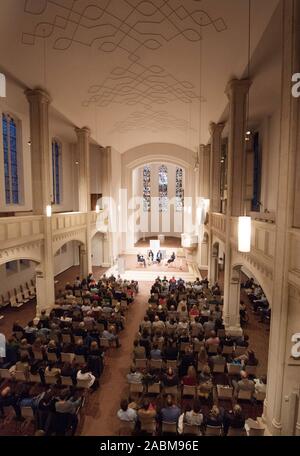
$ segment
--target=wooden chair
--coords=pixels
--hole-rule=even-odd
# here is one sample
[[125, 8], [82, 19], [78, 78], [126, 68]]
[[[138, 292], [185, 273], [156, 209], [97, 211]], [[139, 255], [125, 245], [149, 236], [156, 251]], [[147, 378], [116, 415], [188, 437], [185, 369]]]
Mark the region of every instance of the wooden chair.
[[125, 421], [119, 420], [120, 422], [120, 426], [118, 431], [118, 435], [121, 436], [131, 436], [135, 428], [135, 422]]
[[160, 359], [156, 360], [158, 359], [151, 359], [150, 362], [150, 367], [153, 369], [158, 369], [158, 370], [162, 369], [162, 360]]
[[184, 423], [183, 426], [183, 435], [191, 435], [200, 436], [201, 434], [200, 426], [196, 425], [192, 425], [187, 423]]
[[26, 382], [29, 381], [29, 372], [21, 371], [17, 371], [17, 369], [14, 373], [14, 376], [15, 380], [20, 381]]
[[213, 384], [210, 382], [208, 383], [203, 383], [199, 385], [198, 390], [198, 396], [200, 397], [204, 397], [205, 399], [209, 399], [208, 398], [212, 392], [213, 388]]
[[33, 374], [29, 373], [29, 382], [32, 383], [40, 383], [41, 381], [40, 375], [38, 374]]
[[209, 355], [216, 354], [217, 354], [218, 349], [218, 345], [210, 344], [209, 344], [207, 348], [207, 351]]
[[241, 364], [227, 363], [227, 367], [228, 375], [233, 376], [239, 375], [241, 370], [242, 370], [242, 366]]
[[169, 387], [164, 387], [164, 394], [168, 395], [169, 394], [175, 397], [175, 399], [178, 395], [179, 391], [178, 392], [178, 387], [176, 386], [173, 386]]
[[64, 386], [73, 386], [73, 382], [71, 378], [72, 377], [61, 376], [61, 384]]
[[189, 396], [196, 397], [197, 395], [197, 387], [195, 386], [183, 385], [182, 392], [182, 396]]
[[75, 344], [79, 342], [79, 341], [83, 341], [83, 340], [82, 336], [74, 336], [74, 338]]
[[34, 359], [37, 360], [43, 360], [44, 358], [42, 350], [33, 350]]
[[135, 367], [138, 369], [145, 369], [147, 368], [148, 360], [146, 359], [136, 359], [135, 362]]
[[47, 357], [48, 361], [57, 362], [58, 360], [56, 353], [48, 352], [47, 353]]
[[29, 421], [33, 421], [35, 420], [35, 416], [32, 407], [30, 407], [24, 406], [26, 407], [21, 407], [21, 416], [26, 419], [25, 420]]
[[233, 387], [230, 387], [222, 385], [217, 385], [217, 394], [219, 399], [228, 400], [232, 400], [233, 396]]
[[71, 343], [71, 335], [69, 334], [62, 334], [62, 342], [65, 343]]
[[177, 422], [164, 422], [163, 420], [162, 425], [162, 434], [177, 434]]
[[110, 348], [110, 343], [108, 339], [104, 338], [100, 338], [100, 347], [103, 348]]
[[206, 427], [205, 436], [222, 436], [222, 426], [211, 426], [207, 425]]
[[230, 427], [227, 435], [231, 437], [238, 436], [247, 436], [247, 433], [245, 428], [239, 429], [237, 429]]
[[140, 418], [141, 431], [153, 435], [156, 431], [156, 423], [155, 419], [151, 418]]
[[249, 390], [239, 390], [237, 397], [237, 400], [252, 401], [253, 396], [253, 392]]
[[12, 375], [9, 369], [1, 368], [0, 369], [0, 378], [3, 379], [11, 379], [12, 377]]
[[223, 353], [225, 355], [231, 355], [234, 349], [234, 347], [230, 346], [223, 346], [222, 354]]
[[72, 363], [75, 357], [74, 353], [61, 353], [61, 361], [65, 363], [66, 362], [68, 363]]
[[236, 345], [235, 350], [234, 354], [236, 358], [237, 357], [245, 354], [247, 350], [247, 348], [242, 346], [237, 346]]
[[177, 369], [177, 360], [167, 360], [166, 363], [167, 370], [169, 368], [175, 369], [173, 370]]
[[142, 383], [130, 383], [130, 394], [143, 394], [144, 390], [144, 387]]
[[225, 361], [222, 363], [213, 363], [213, 373], [224, 373], [225, 371]]
[[75, 355], [75, 363], [79, 364], [80, 365], [85, 365], [86, 363], [85, 357], [82, 355]]
[[256, 376], [257, 370], [257, 366], [254, 366], [246, 365], [245, 370], [248, 375], [252, 376]]
[[56, 385], [58, 383], [59, 379], [59, 377], [57, 376], [51, 376], [45, 375], [45, 383], [48, 385]]
[[77, 380], [76, 386], [78, 387], [76, 388], [79, 388], [87, 390], [90, 388], [90, 380], [88, 379], [84, 380]]
[[148, 394], [152, 394], [159, 395], [161, 391], [161, 386], [160, 381], [159, 383], [155, 383], [151, 385], [148, 385], [147, 390]]

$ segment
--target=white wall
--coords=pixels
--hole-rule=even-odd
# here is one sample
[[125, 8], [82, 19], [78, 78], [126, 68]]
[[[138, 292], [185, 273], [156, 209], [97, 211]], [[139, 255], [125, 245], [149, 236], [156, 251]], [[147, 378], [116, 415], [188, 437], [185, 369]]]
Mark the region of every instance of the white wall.
[[61, 273], [74, 265], [78, 264], [78, 259], [77, 261], [78, 256], [77, 254], [78, 248], [78, 244], [75, 240], [66, 244], [55, 254], [54, 259], [54, 275], [57, 275]]

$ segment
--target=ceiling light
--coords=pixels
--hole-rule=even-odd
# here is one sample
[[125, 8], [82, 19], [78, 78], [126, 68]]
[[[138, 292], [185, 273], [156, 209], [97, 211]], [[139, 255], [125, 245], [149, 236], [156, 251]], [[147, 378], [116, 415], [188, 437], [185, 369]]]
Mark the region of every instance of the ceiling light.
[[76, 160], [75, 163], [77, 166], [79, 163], [79, 161]]
[[245, 253], [249, 253], [251, 249], [251, 217], [243, 216], [242, 216], [238, 218], [238, 251], [241, 252]]
[[31, 140], [29, 140], [28, 143], [29, 146], [31, 146]]
[[249, 135], [247, 136], [251, 135], [251, 131], [249, 129], [246, 133], [246, 135]]

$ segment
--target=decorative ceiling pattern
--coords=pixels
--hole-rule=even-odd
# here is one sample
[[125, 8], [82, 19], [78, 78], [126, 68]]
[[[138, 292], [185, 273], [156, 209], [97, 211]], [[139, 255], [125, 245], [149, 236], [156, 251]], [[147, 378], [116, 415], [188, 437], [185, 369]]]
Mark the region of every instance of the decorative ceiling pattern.
[[198, 95], [192, 82], [178, 79], [159, 64], [151, 65], [145, 63], [145, 52], [157, 51], [166, 44], [177, 38], [191, 43], [201, 41], [202, 27], [211, 27], [215, 32], [220, 33], [228, 29], [223, 17], [214, 17], [199, 7], [202, 0], [95, 0], [91, 2], [84, 0], [25, 0], [24, 12], [36, 18], [33, 30], [22, 33], [22, 44], [35, 45], [38, 39], [47, 39], [55, 51], [67, 51], [74, 45], [93, 47], [105, 53], [119, 52], [122, 63], [126, 57], [127, 62], [110, 69], [110, 73], [98, 84], [91, 85], [87, 90], [87, 94], [82, 103], [83, 107], [95, 106], [105, 108], [115, 104], [130, 106], [139, 106], [140, 110], [130, 113], [125, 120], [117, 121], [112, 131], [122, 133], [142, 129], [154, 132], [172, 129], [186, 131], [191, 128], [188, 122], [160, 109], [157, 105], [165, 105], [170, 102], [189, 103], [207, 101]]
[[111, 133], [126, 133], [137, 130], [138, 131], [149, 131], [153, 133], [162, 132], [175, 129], [185, 133], [189, 130], [191, 131], [195, 131], [186, 120], [178, 118], [175, 116], [170, 114], [166, 111], [155, 111], [150, 108], [146, 107], [141, 111], [136, 111], [130, 114], [126, 120], [116, 122]]
[[97, 46], [99, 50], [106, 52], [112, 52], [119, 48], [127, 52], [130, 60], [135, 61], [139, 58], [138, 51], [142, 48], [152, 50], [157, 50], [164, 44], [180, 36], [192, 42], [201, 40], [201, 27], [213, 27], [216, 32], [223, 32], [228, 28], [222, 17], [212, 18], [207, 11], [197, 8], [201, 0], [138, 0], [107, 0], [89, 3], [81, 0], [25, 0], [24, 12], [38, 17], [51, 13], [52, 21], [37, 21], [33, 30], [22, 34], [22, 44], [35, 44], [37, 38], [53, 38], [53, 48], [62, 51], [69, 49], [74, 43], [89, 46]]
[[[83, 101], [82, 106], [87, 107], [93, 104], [99, 107], [106, 107], [113, 103], [118, 103], [130, 106], [141, 104], [150, 107], [154, 104], [165, 104], [174, 101], [179, 101], [183, 103], [190, 103], [194, 100], [199, 100], [199, 95], [196, 94], [194, 86], [189, 81], [181, 81], [158, 65], [148, 67], [138, 63], [136, 64], [131, 64], [127, 67], [118, 67], [114, 68], [109, 76], [101, 84], [91, 86], [88, 90], [88, 97]], [[203, 97], [201, 101], [205, 101]]]

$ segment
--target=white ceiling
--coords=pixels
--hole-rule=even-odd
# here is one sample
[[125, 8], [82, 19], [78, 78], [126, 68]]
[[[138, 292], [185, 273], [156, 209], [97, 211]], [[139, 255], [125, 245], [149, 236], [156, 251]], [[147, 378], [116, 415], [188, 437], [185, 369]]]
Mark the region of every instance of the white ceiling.
[[[112, 146], [122, 152], [142, 144], [164, 142], [177, 144], [192, 149], [200, 142], [208, 142], [208, 125], [210, 121], [219, 121], [228, 103], [224, 91], [228, 79], [243, 76], [247, 63], [248, 37], [248, 0], [6, 0], [0, 0], [0, 44], [1, 66], [28, 87], [41, 86], [47, 88], [53, 99], [53, 107], [72, 123], [80, 127], [87, 125], [92, 129], [92, 136], [99, 144]], [[280, 0], [252, 0], [251, 53], [255, 51]], [[200, 107], [200, 42], [202, 49], [202, 69], [201, 136], [199, 131]]]

